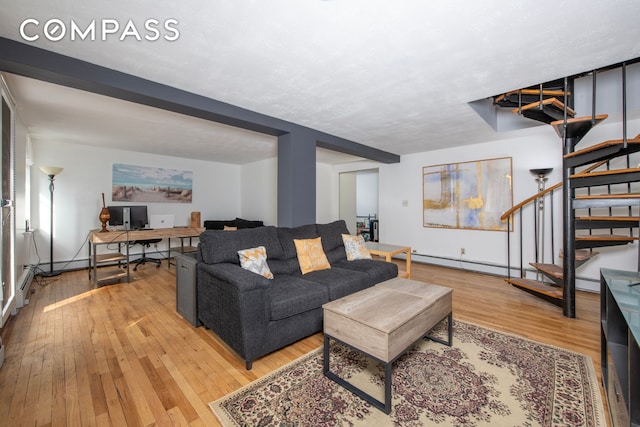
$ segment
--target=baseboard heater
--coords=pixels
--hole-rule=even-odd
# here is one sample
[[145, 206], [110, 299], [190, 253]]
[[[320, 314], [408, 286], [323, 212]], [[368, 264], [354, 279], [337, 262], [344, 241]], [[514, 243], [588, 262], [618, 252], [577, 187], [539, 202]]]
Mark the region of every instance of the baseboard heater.
[[34, 276], [34, 269], [30, 266], [25, 268], [18, 282], [17, 293], [16, 298], [17, 308], [21, 308], [29, 303], [29, 294]]

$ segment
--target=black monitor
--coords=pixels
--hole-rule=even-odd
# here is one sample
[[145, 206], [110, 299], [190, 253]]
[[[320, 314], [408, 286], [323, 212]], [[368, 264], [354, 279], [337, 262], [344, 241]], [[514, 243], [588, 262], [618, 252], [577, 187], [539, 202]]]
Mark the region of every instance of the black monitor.
[[123, 215], [122, 206], [108, 206], [109, 216], [109, 225], [112, 226], [119, 226], [123, 225]]
[[124, 225], [124, 216], [123, 214], [124, 208], [129, 208], [130, 216], [129, 220], [130, 224], [129, 229], [144, 229], [148, 223], [147, 205], [139, 205], [137, 206], [108, 206], [109, 214], [110, 214], [109, 225], [114, 226], [120, 226]]

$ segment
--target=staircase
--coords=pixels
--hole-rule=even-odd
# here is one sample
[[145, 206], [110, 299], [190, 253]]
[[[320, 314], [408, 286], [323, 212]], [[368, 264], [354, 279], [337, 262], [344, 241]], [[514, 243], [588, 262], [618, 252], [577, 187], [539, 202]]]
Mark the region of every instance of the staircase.
[[[563, 143], [563, 181], [519, 203], [503, 215], [502, 219], [510, 222], [509, 231], [516, 218], [520, 220], [520, 233], [522, 233], [523, 209], [532, 204], [536, 213], [534, 223], [536, 246], [535, 261], [529, 263], [537, 278], [527, 278], [523, 262], [521, 245], [520, 277], [511, 277], [511, 232], [508, 233], [509, 274], [506, 280], [509, 284], [563, 308], [563, 314], [567, 317], [575, 317], [575, 291], [576, 269], [596, 255], [595, 248], [630, 244], [638, 240], [640, 194], [633, 192], [631, 183], [640, 182], [640, 167], [631, 167], [628, 155], [640, 151], [640, 134], [630, 140], [626, 136], [626, 105], [623, 105], [623, 137], [578, 149], [579, 144], [592, 128], [608, 118], [607, 114], [595, 115], [596, 76], [599, 70], [591, 71], [593, 80], [593, 115], [578, 118], [572, 107], [574, 77], [502, 94], [494, 97], [494, 105], [503, 108], [511, 108], [514, 113], [552, 126]], [[553, 196], [555, 191], [562, 191], [562, 238], [561, 263], [557, 265], [553, 258], [554, 240], [553, 220], [546, 220], [544, 210], [549, 205], [553, 217]], [[544, 262], [544, 231], [545, 223], [551, 223], [551, 263]], [[625, 64], [616, 64], [622, 69], [623, 93], [623, 103], [626, 104]], [[524, 239], [520, 235], [520, 246]], [[540, 175], [539, 180], [547, 181]]]

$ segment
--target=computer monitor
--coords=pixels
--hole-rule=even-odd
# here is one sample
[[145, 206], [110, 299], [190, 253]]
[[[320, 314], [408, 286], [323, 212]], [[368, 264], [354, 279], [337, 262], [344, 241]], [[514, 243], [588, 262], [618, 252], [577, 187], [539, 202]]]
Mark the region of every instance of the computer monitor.
[[131, 229], [137, 230], [138, 229], [142, 229], [146, 227], [148, 223], [147, 206], [130, 206], [130, 211]]
[[123, 206], [108, 206], [109, 216], [110, 216], [109, 221], [109, 225], [112, 226], [119, 226], [123, 225], [123, 209], [122, 211]]
[[128, 229], [144, 229], [148, 223], [147, 205], [138, 205], [136, 206], [107, 206], [110, 215], [109, 224], [111, 226], [120, 226], [125, 225], [125, 228], [127, 228], [124, 222], [124, 208], [129, 208], [129, 221], [130, 223]]

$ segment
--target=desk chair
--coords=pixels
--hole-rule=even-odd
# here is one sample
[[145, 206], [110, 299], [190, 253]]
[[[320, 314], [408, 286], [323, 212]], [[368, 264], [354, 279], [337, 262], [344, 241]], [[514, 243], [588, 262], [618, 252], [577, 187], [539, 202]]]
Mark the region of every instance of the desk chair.
[[131, 243], [135, 244], [140, 244], [142, 247], [142, 256], [138, 259], [133, 262], [134, 266], [133, 270], [137, 272], [137, 267], [144, 264], [148, 261], [149, 262], [154, 262], [158, 268], [161, 264], [161, 260], [156, 258], [146, 257], [146, 248], [150, 248], [151, 244], [157, 243], [161, 241], [161, 237], [156, 239], [136, 240]]

